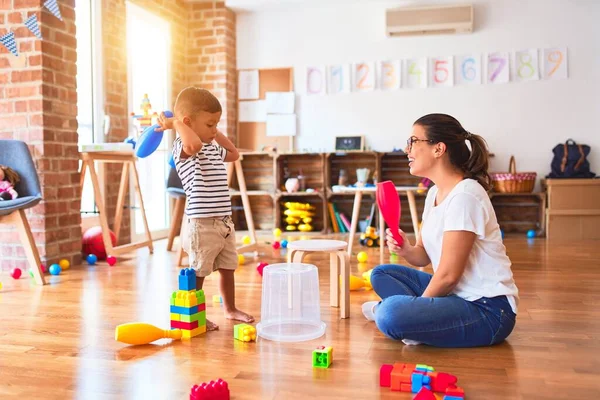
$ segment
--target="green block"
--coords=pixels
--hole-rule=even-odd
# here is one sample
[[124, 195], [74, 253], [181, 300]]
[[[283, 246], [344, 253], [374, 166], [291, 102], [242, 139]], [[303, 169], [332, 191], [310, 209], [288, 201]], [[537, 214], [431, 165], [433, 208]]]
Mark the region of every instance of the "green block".
[[206, 325], [206, 311], [202, 311], [191, 315], [188, 315], [180, 314], [180, 321], [189, 323], [191, 322], [198, 321], [198, 326]]
[[313, 367], [323, 368], [327, 368], [331, 365], [332, 361], [332, 347], [327, 347], [325, 348], [319, 348], [313, 351]]
[[196, 296], [198, 305], [199, 304], [205, 303], [205, 295], [203, 290], [196, 290]]
[[175, 301], [176, 295], [177, 292], [173, 292], [170, 299], [170, 305], [174, 306], [175, 305]]

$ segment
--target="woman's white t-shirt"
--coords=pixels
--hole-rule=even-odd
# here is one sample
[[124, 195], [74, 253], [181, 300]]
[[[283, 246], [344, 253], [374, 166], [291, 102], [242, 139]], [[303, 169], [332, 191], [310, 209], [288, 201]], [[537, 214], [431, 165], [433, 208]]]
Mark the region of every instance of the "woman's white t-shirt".
[[495, 213], [488, 195], [484, 189], [475, 179], [465, 179], [456, 185], [444, 200], [439, 205], [435, 205], [437, 190], [436, 185], [429, 189], [425, 202], [421, 232], [422, 241], [426, 252], [431, 261], [434, 271], [437, 271], [441, 259], [443, 236], [445, 231], [467, 231], [474, 232], [476, 236], [473, 248], [468, 258], [466, 267], [462, 276], [452, 293], [469, 301], [474, 301], [482, 297], [506, 296], [515, 314], [517, 313], [518, 297], [518, 290], [515, 284], [511, 268], [511, 262], [507, 255]]

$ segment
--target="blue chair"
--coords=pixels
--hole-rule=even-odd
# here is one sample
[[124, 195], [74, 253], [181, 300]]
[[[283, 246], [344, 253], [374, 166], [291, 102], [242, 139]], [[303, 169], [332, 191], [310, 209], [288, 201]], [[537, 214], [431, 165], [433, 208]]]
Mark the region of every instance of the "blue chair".
[[44, 276], [41, 269], [41, 263], [39, 255], [26, 215], [25, 210], [38, 204], [42, 199], [41, 191], [38, 177], [34, 162], [27, 146], [24, 142], [16, 140], [0, 140], [0, 165], [5, 165], [13, 169], [20, 176], [20, 181], [15, 188], [19, 196], [13, 200], [0, 201], [0, 224], [11, 224], [17, 227], [32, 272], [36, 283], [41, 285], [45, 284]]
[[167, 250], [171, 252], [174, 239], [180, 229], [185, 210], [186, 196], [180, 179], [175, 168], [170, 168], [169, 175], [167, 181], [167, 193], [174, 198], [175, 202], [172, 214], [170, 227], [168, 235]]

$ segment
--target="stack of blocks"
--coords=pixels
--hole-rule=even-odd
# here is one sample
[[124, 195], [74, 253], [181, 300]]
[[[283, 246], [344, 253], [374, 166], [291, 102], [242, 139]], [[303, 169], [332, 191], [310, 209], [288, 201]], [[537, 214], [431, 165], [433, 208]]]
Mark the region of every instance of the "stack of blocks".
[[196, 290], [196, 280], [195, 271], [189, 267], [180, 271], [179, 280], [179, 289], [172, 294], [170, 303], [171, 329], [182, 329], [182, 338], [187, 339], [191, 338], [206, 332], [206, 315], [205, 296], [203, 290]]
[[464, 399], [464, 392], [462, 388], [456, 386], [457, 378], [453, 375], [442, 372], [435, 372], [434, 368], [430, 366], [422, 364], [416, 364], [396, 363], [392, 365], [383, 364], [380, 369], [380, 387], [390, 387], [392, 391], [396, 391], [418, 393], [415, 399], [424, 399], [433, 398], [427, 394], [434, 395], [430, 392], [445, 393], [443, 400], [460, 400]]
[[321, 346], [313, 351], [313, 367], [327, 368], [331, 365], [332, 361], [332, 347], [327, 347]]

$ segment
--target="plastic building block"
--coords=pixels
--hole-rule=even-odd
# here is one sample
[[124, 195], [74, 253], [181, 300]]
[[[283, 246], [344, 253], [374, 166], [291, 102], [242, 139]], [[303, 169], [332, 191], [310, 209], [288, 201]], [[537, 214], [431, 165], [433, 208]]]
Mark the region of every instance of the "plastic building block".
[[464, 390], [460, 387], [456, 387], [452, 386], [454, 387], [449, 387], [445, 390], [445, 394], [451, 396], [459, 397], [460, 398], [464, 398]]
[[180, 271], [179, 278], [179, 290], [187, 290], [187, 291], [196, 289], [196, 278], [195, 271], [191, 268], [185, 268]]
[[438, 373], [428, 374], [428, 375], [432, 376], [432, 380], [431, 384], [432, 390], [436, 392], [447, 393], [447, 389], [451, 387], [455, 387], [457, 381], [457, 377], [453, 375], [447, 373], [441, 372], [436, 372]]
[[256, 340], [256, 330], [253, 326], [246, 324], [238, 324], [234, 326], [234, 338], [241, 341], [245, 342], [254, 341]]
[[391, 385], [391, 374], [394, 367], [392, 366], [394, 365], [384, 364], [380, 367], [380, 387], [390, 387]]
[[395, 363], [394, 368], [391, 375], [391, 391], [401, 391], [412, 392], [412, 388], [410, 387], [406, 391], [406, 388], [402, 390], [402, 384], [407, 384], [411, 386], [412, 373], [415, 367], [415, 364]]
[[170, 313], [170, 320], [173, 321], [180, 321], [181, 319], [181, 314], [174, 313]]
[[192, 330], [187, 330], [181, 329], [182, 335], [182, 339], [189, 339], [192, 337], [194, 337], [206, 332], [206, 325], [202, 325], [204, 326], [199, 326], [199, 327]]
[[173, 320], [171, 320], [171, 328], [174, 329], [191, 330], [195, 329], [199, 327], [198, 321], [189, 322], [185, 322]]
[[435, 372], [435, 369], [431, 366], [430, 366], [423, 364], [417, 364], [415, 368], [417, 370], [421, 370], [426, 372], [428, 371]]
[[191, 315], [179, 314], [177, 314], [179, 318], [178, 321], [180, 321], [190, 323], [196, 321], [198, 321], [199, 325], [205, 325], [206, 323], [206, 311], [202, 311]]
[[196, 294], [196, 291], [187, 291], [179, 290], [172, 293], [171, 300], [171, 305], [179, 307], [192, 307], [198, 305]]
[[219, 295], [213, 295], [212, 301], [215, 303], [222, 303], [222, 297]]
[[443, 398], [443, 400], [464, 400], [464, 397], [460, 397], [454, 396], [445, 395]]
[[195, 385], [191, 388], [190, 395], [190, 400], [230, 400], [230, 394], [227, 382], [219, 378], [216, 382], [211, 380], [208, 384], [203, 382], [201, 385]]
[[331, 364], [333, 360], [332, 353], [332, 347], [327, 347], [321, 346], [314, 350], [313, 351], [313, 367], [324, 368], [328, 368]]
[[400, 386], [400, 391], [403, 392], [412, 392], [412, 385], [409, 383], [401, 383]]
[[429, 385], [431, 379], [429, 376], [419, 373], [421, 372], [415, 371], [412, 375], [411, 383], [412, 387], [412, 391], [413, 393], [417, 393], [422, 389], [420, 388], [425, 387], [431, 390], [431, 388]]
[[175, 313], [180, 314], [191, 315], [195, 314], [199, 312], [199, 306], [187, 307], [180, 307], [172, 305], [170, 307], [170, 313]]
[[422, 387], [420, 391], [416, 394], [413, 400], [436, 400], [436, 398], [433, 392], [425, 387]]
[[205, 295], [203, 290], [196, 290], [195, 293], [198, 306], [199, 305], [203, 303], [205, 303]]

